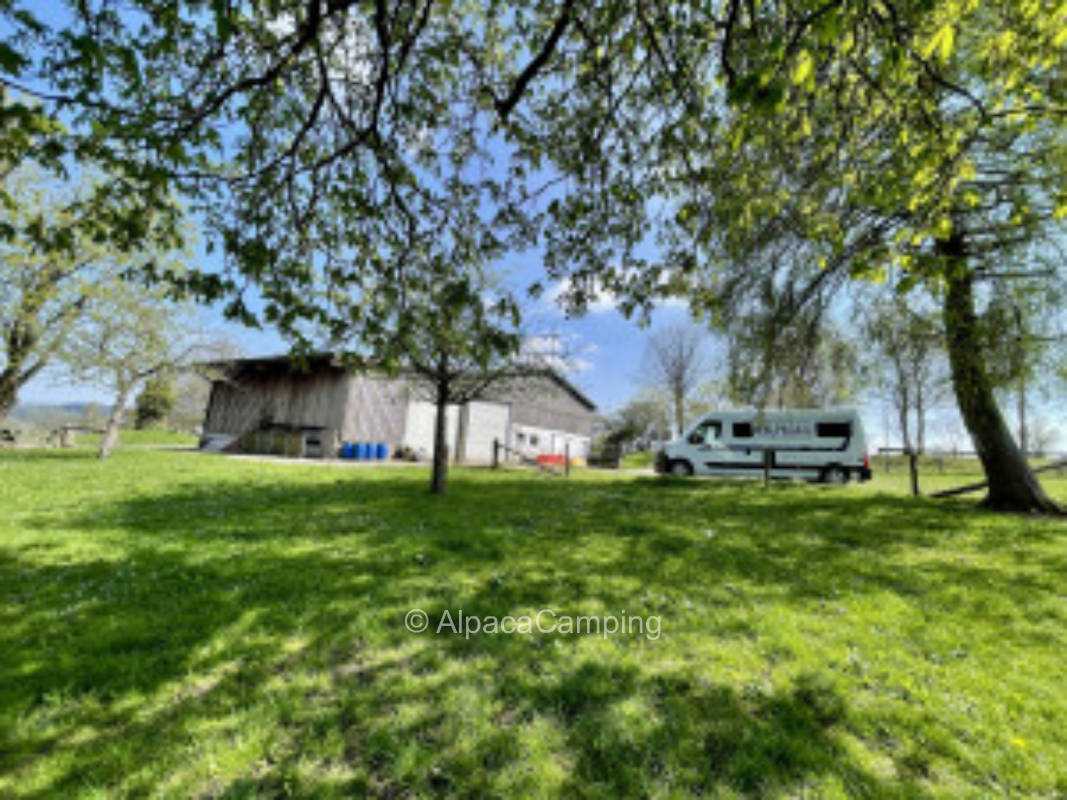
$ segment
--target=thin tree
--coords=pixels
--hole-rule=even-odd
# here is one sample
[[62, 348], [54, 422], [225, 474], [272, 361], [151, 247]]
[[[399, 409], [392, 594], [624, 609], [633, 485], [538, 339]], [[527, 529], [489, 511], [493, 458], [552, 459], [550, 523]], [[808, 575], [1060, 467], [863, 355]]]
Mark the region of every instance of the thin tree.
[[872, 375], [874, 384], [884, 393], [896, 413], [904, 447], [908, 451], [925, 452], [927, 410], [943, 396], [949, 385], [943, 347], [944, 337], [936, 313], [924, 310], [916, 297], [895, 296], [890, 298], [874, 301], [869, 308], [862, 328], [865, 339], [871, 346], [866, 359], [868, 372]]
[[1013, 273], [996, 281], [992, 289], [991, 298], [981, 315], [984, 348], [988, 354], [990, 380], [1000, 395], [1015, 395], [1018, 446], [1025, 455], [1029, 453], [1028, 410], [1030, 395], [1036, 391], [1047, 391], [1057, 383], [1055, 366], [1062, 347], [1066, 345], [1064, 299], [1067, 288], [1054, 278], [1055, 270], [1043, 269], [1040, 264], [1030, 268], [1030, 273]]
[[116, 444], [129, 402], [144, 383], [165, 373], [174, 371], [210, 354], [210, 349], [183, 314], [185, 310], [166, 300], [160, 291], [151, 291], [130, 283], [122, 282], [113, 287], [107, 296], [93, 303], [59, 350], [58, 357], [67, 375], [75, 381], [94, 385], [112, 392], [114, 398], [98, 447], [98, 457], [103, 460], [110, 455]]
[[673, 424], [678, 435], [685, 429], [686, 398], [703, 378], [706, 365], [706, 349], [709, 336], [706, 330], [694, 324], [678, 324], [658, 329], [651, 334], [647, 342], [644, 358], [644, 372], [648, 382], [665, 390], [671, 399]]

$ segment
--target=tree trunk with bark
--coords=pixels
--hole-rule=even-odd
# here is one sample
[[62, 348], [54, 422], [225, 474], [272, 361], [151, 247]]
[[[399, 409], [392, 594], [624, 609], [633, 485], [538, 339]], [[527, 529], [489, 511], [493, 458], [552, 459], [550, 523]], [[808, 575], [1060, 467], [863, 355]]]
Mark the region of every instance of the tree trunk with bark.
[[449, 382], [447, 376], [447, 361], [442, 358], [439, 364], [435, 401], [435, 421], [434, 444], [431, 489], [432, 494], [445, 494], [447, 486], [448, 455], [447, 432], [447, 408], [449, 397]]
[[967, 269], [965, 241], [958, 233], [949, 239], [938, 242], [938, 251], [949, 261], [943, 305], [943, 312], [953, 387], [961, 415], [974, 443], [989, 485], [989, 491], [983, 505], [996, 510], [1062, 513], [1062, 509], [1045, 493], [1015, 441], [997, 405], [986, 369], [978, 328], [973, 291], [973, 274]]
[[909, 420], [909, 403], [906, 388], [902, 388], [897, 399], [898, 423], [900, 427], [903, 447], [906, 452], [911, 452], [912, 448]]
[[6, 418], [13, 409], [17, 401], [17, 395], [19, 387], [16, 381], [16, 371], [9, 368], [3, 371], [0, 375], [0, 419]]
[[105, 459], [109, 457], [117, 443], [122, 420], [130, 393], [130, 389], [122, 389], [119, 393], [105, 426], [105, 429], [100, 441], [97, 454], [99, 459]]
[[674, 411], [676, 431], [676, 435], [680, 437], [684, 430], [684, 390], [675, 389], [674, 394]]
[[19, 390], [42, 370], [45, 364], [45, 360], [38, 360], [26, 368], [24, 358], [17, 355], [13, 358], [9, 351], [7, 365], [0, 373], [0, 419], [9, 415], [17, 403]]

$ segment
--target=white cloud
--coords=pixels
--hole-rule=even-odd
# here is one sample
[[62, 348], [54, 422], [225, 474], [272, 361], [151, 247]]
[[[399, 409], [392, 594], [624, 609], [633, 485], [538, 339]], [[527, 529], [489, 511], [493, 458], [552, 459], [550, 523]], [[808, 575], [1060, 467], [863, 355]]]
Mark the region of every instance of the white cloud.
[[[590, 297], [586, 307], [585, 314], [601, 314], [617, 310], [620, 302], [618, 296], [605, 288], [596, 285], [591, 292], [587, 291]], [[548, 291], [544, 294], [543, 298], [549, 309], [557, 313], [566, 309], [566, 301], [565, 296], [572, 288], [572, 278], [566, 278], [551, 285]], [[683, 308], [687, 307], [686, 299], [672, 296], [658, 299], [654, 304], [656, 308]]]
[[579, 345], [577, 337], [554, 334], [532, 335], [524, 340], [520, 348], [520, 358], [542, 365], [561, 372], [575, 374], [589, 372], [595, 367], [591, 360], [582, 357], [596, 352], [596, 345]]

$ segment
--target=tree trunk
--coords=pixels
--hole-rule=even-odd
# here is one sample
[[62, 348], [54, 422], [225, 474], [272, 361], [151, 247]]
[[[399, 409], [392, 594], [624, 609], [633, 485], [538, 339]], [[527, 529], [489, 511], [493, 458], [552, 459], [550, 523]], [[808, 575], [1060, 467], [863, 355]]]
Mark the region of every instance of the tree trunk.
[[42, 370], [46, 362], [42, 359], [37, 361], [28, 367], [24, 367], [27, 356], [24, 350], [13, 354], [9, 349], [7, 366], [0, 373], [0, 419], [7, 417], [13, 410], [17, 402], [19, 390]]
[[995, 510], [1062, 512], [1058, 505], [1046, 495], [1024, 458], [999, 410], [984, 366], [973, 296], [973, 274], [966, 269], [964, 240], [958, 233], [950, 239], [938, 242], [938, 251], [949, 260], [943, 309], [953, 387], [961, 415], [972, 438], [989, 484], [989, 491], [983, 505]]
[[1017, 408], [1019, 428], [1019, 445], [1024, 457], [1028, 456], [1029, 451], [1028, 434], [1026, 416], [1026, 397], [1025, 378], [1020, 374], [1020, 383], [1017, 395]]
[[107, 459], [117, 444], [121, 422], [130, 391], [126, 389], [120, 391], [115, 404], [106, 423], [104, 432], [100, 441], [97, 455], [99, 459]]
[[922, 384], [921, 380], [916, 380], [915, 385], [915, 420], [916, 446], [918, 455], [924, 454], [925, 450], [925, 409]]
[[912, 441], [910, 427], [910, 419], [911, 397], [909, 377], [900, 352], [890, 352], [890, 356], [892, 361], [893, 375], [895, 381], [894, 394], [894, 403], [898, 416], [898, 424], [900, 431], [902, 446], [905, 453], [910, 453], [912, 449]]
[[[444, 494], [447, 486], [448, 455], [447, 432], [447, 408], [449, 396], [449, 383], [447, 377], [443, 374], [438, 374], [435, 401], [436, 407], [431, 492], [435, 494]], [[447, 369], [447, 363], [442, 359], [444, 366], [442, 373]]]
[[6, 418], [13, 409], [17, 401], [17, 395], [19, 387], [17, 381], [17, 370], [9, 368], [3, 371], [0, 375], [0, 419]]
[[675, 416], [676, 436], [680, 437], [684, 431], [684, 393], [677, 390], [674, 394], [674, 407]]
[[901, 393], [898, 397], [897, 409], [898, 413], [898, 422], [900, 427], [902, 439], [902, 445], [906, 453], [912, 451], [912, 445], [909, 427], [909, 404], [905, 393]]

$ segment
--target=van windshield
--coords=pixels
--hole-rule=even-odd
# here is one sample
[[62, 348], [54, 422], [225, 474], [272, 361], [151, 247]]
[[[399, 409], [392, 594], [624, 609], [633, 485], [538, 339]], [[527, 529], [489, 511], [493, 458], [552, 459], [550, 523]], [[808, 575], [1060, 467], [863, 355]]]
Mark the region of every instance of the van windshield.
[[687, 438], [689, 443], [694, 444], [699, 444], [710, 443], [719, 439], [721, 435], [722, 425], [720, 421], [712, 420], [706, 420], [693, 430]]

